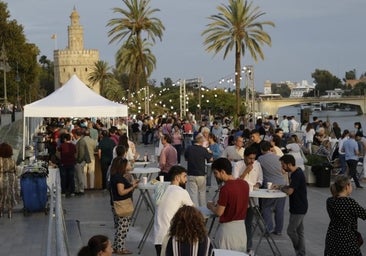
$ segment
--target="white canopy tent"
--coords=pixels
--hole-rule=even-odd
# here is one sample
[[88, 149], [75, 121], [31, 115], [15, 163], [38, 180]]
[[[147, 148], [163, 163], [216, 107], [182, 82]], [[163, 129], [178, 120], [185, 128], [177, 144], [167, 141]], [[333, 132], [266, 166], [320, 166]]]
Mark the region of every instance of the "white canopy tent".
[[28, 127], [26, 125], [28, 119], [32, 117], [113, 117], [128, 117], [128, 107], [125, 105], [113, 102], [99, 95], [89, 88], [75, 75], [73, 75], [70, 80], [61, 87], [45, 98], [24, 106], [23, 129], [23, 157], [24, 155], [26, 141], [30, 139]]

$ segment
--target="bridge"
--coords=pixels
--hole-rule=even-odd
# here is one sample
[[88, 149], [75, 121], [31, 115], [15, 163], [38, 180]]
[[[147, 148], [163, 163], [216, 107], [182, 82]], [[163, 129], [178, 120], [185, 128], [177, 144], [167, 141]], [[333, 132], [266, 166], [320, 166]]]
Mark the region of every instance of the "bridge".
[[295, 98], [267, 99], [263, 99], [257, 100], [256, 105], [256, 109], [261, 113], [276, 114], [279, 108], [298, 104], [313, 103], [338, 103], [351, 104], [360, 106], [362, 113], [366, 113], [366, 96], [343, 96], [340, 98], [329, 98], [315, 97]]

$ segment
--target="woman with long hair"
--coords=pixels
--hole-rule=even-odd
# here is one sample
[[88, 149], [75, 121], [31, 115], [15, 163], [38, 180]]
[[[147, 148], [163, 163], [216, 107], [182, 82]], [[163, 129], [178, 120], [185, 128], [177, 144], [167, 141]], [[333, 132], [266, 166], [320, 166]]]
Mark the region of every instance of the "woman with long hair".
[[308, 150], [311, 155], [312, 151], [312, 147], [311, 147], [313, 142], [314, 136], [316, 133], [314, 129], [312, 124], [310, 123], [308, 123], [305, 129], [305, 146]]
[[12, 157], [13, 153], [13, 149], [9, 144], [5, 143], [1, 143], [0, 146], [0, 217], [4, 216], [3, 215], [3, 211], [7, 208], [8, 218], [12, 218], [12, 211], [13, 207], [17, 204], [17, 200], [18, 182], [16, 172], [16, 165], [15, 161]]
[[[122, 157], [118, 156], [112, 162], [111, 168], [110, 170], [111, 176], [110, 180], [112, 200], [115, 201], [124, 200], [132, 197], [133, 191], [138, 185], [138, 180], [133, 181], [128, 179], [129, 173], [131, 166], [128, 160]], [[131, 216], [124, 217], [120, 217], [116, 215], [114, 208], [113, 210], [114, 218], [117, 222], [114, 239], [113, 245], [114, 253], [119, 255], [132, 254], [125, 246], [125, 241], [127, 234], [129, 230], [129, 226], [131, 221]]]
[[183, 148], [182, 141], [183, 143], [183, 136], [180, 128], [178, 124], [174, 124], [173, 126], [173, 130], [171, 134], [172, 144], [172, 146], [176, 149], [177, 153], [177, 161], [179, 165], [181, 162], [181, 156]]
[[197, 208], [190, 206], [184, 205], [178, 210], [171, 221], [171, 224], [168, 236], [166, 236], [163, 242], [162, 247], [161, 256], [184, 256], [188, 255], [193, 256], [207, 256], [211, 255], [213, 247], [208, 236], [207, 231], [205, 226], [205, 222], [204, 218]]
[[287, 151], [288, 149], [288, 154], [290, 154], [294, 156], [296, 162], [296, 166], [300, 168], [304, 171], [305, 170], [304, 161], [304, 160], [301, 153], [302, 149], [301, 143], [297, 135], [293, 134], [292, 134], [289, 139], [288, 143], [286, 146]]
[[89, 240], [87, 245], [82, 247], [78, 253], [77, 256], [112, 256], [113, 249], [112, 248], [111, 242], [109, 240], [107, 236], [101, 235], [96, 235], [92, 237]]
[[326, 206], [330, 221], [327, 232], [325, 242], [325, 249], [324, 256], [351, 255], [357, 256], [362, 255], [359, 247], [358, 240], [357, 222], [358, 218], [365, 220], [366, 218], [366, 209], [361, 206], [352, 198], [350, 196], [352, 192], [352, 185], [348, 177], [343, 175], [341, 175], [336, 177], [335, 181], [330, 188], [332, 196], [327, 199]]
[[[132, 164], [134, 163], [137, 158], [138, 160], [139, 155], [136, 150], [136, 148], [135, 143], [130, 140], [129, 139], [127, 135], [128, 134], [122, 134], [119, 138], [118, 145], [122, 145], [125, 147], [126, 151], [126, 157]], [[114, 157], [116, 156], [115, 154]], [[114, 151], [115, 153], [115, 150]]]
[[360, 122], [355, 122], [354, 125], [355, 130], [355, 134], [358, 133], [362, 133], [363, 135], [363, 131], [362, 126]]

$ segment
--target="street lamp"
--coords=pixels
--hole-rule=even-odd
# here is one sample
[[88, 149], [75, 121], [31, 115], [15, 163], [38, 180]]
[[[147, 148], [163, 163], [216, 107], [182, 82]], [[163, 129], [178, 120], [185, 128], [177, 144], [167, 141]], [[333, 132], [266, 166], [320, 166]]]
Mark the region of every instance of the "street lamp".
[[7, 92], [6, 75], [6, 71], [7, 73], [10, 69], [10, 68], [7, 61], [8, 61], [7, 54], [6, 56], [5, 46], [3, 42], [0, 56], [0, 60], [2, 61], [1, 65], [1, 69], [3, 69], [4, 75], [4, 101], [5, 109], [7, 106]]
[[16, 107], [19, 108], [19, 84], [21, 80], [19, 75], [18, 68], [18, 64], [17, 62], [16, 76], [15, 80], [17, 83], [17, 96]]
[[[254, 104], [255, 97], [254, 94], [255, 90], [254, 89], [254, 70], [252, 65], [247, 65], [243, 67], [242, 72], [246, 74], [245, 75], [246, 79], [245, 78], [246, 86], [246, 103], [249, 108], [249, 112], [253, 112], [255, 107]], [[251, 95], [249, 93], [251, 90]], [[251, 100], [249, 97], [251, 96]]]

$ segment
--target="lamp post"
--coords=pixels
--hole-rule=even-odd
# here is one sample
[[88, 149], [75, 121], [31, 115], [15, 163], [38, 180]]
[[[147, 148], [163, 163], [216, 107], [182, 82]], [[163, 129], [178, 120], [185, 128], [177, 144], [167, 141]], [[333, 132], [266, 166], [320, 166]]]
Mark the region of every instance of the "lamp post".
[[[254, 98], [255, 100], [254, 93], [254, 77], [253, 66], [251, 65], [245, 65], [242, 70], [245, 74], [246, 80], [245, 78], [246, 88], [246, 105], [248, 106], [249, 112], [253, 112], [254, 110]], [[250, 92], [251, 90], [251, 94]]]
[[176, 83], [179, 85], [180, 97], [180, 116], [181, 118], [186, 116], [187, 112], [186, 92], [186, 85], [185, 80], [183, 80], [179, 79]]
[[0, 59], [2, 62], [1, 69], [3, 69], [4, 85], [4, 101], [5, 109], [7, 106], [7, 92], [6, 75], [6, 71], [7, 73], [9, 71], [9, 67], [7, 62], [8, 60], [5, 49], [5, 46], [3, 42], [1, 52]]
[[193, 79], [189, 79], [185, 80], [185, 83], [189, 85], [191, 85], [195, 86], [193, 87], [198, 89], [198, 104], [197, 106], [198, 108], [197, 114], [199, 117], [200, 122], [202, 118], [201, 113], [201, 97], [202, 79], [200, 78], [195, 78]]
[[19, 82], [21, 81], [18, 70], [18, 62], [17, 64], [16, 76], [15, 80], [17, 83], [17, 95], [16, 106], [18, 110], [20, 104], [19, 103]]

